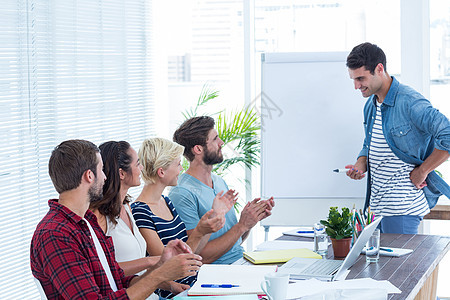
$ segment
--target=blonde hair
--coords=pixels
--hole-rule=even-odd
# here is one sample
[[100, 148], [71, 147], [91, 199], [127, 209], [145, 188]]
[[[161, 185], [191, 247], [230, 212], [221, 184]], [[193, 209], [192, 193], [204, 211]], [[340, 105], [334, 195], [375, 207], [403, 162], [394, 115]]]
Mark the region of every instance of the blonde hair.
[[180, 157], [183, 153], [184, 147], [176, 143], [163, 138], [152, 138], [144, 140], [139, 150], [138, 154], [140, 162], [144, 168], [141, 173], [143, 179], [146, 184], [151, 184], [156, 182], [157, 174], [157, 170], [160, 168], [166, 169], [176, 159]]

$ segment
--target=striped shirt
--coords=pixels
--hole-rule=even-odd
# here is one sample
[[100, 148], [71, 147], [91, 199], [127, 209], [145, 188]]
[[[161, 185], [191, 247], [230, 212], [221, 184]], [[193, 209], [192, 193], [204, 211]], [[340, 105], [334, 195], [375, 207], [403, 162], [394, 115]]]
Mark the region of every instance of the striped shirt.
[[[156, 231], [164, 246], [170, 241], [174, 239], [179, 239], [186, 243], [188, 237], [185, 225], [181, 220], [174, 206], [168, 197], [163, 196], [170, 211], [171, 211], [173, 218], [172, 220], [166, 220], [154, 214], [146, 203], [138, 201], [131, 204], [132, 211], [136, 224], [140, 228], [144, 228]], [[192, 286], [196, 279], [196, 275], [194, 276], [190, 276], [175, 281], [180, 283]], [[157, 290], [154, 292], [164, 298], [171, 298], [175, 295], [170, 292], [162, 290]]]
[[373, 126], [369, 152], [369, 163], [371, 175], [371, 184], [370, 207], [377, 214], [384, 216], [397, 216], [402, 215], [425, 216], [429, 211], [429, 207], [423, 192], [421, 189], [417, 189], [410, 180], [410, 173], [416, 166], [403, 162], [393, 153], [386, 141], [383, 132], [380, 104], [376, 101], [377, 107], [376, 119]]

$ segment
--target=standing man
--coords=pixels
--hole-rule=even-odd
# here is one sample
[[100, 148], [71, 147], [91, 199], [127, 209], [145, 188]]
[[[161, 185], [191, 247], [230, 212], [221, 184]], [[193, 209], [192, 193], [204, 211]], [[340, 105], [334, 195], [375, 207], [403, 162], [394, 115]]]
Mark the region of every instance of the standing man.
[[98, 224], [95, 215], [88, 209], [90, 203], [101, 200], [103, 184], [106, 178], [102, 170], [103, 164], [98, 148], [90, 142], [81, 140], [70, 140], [62, 143], [53, 150], [49, 163], [49, 173], [56, 190], [59, 194], [59, 199], [49, 200], [50, 210], [37, 226], [31, 244], [30, 254], [32, 274], [41, 284], [48, 299], [145, 299], [158, 287], [168, 286], [166, 282], [195, 274], [201, 264], [199, 256], [192, 254], [188, 246], [179, 240], [175, 240], [167, 246], [156, 266], [139, 277], [135, 276], [126, 277], [116, 261], [111, 238], [107, 238]]
[[[206, 116], [201, 116], [188, 119], [175, 131], [173, 140], [184, 147], [184, 155], [190, 164], [188, 170], [179, 177], [178, 184], [171, 191], [169, 196], [186, 226], [188, 235], [192, 232], [203, 215], [213, 207], [213, 200], [218, 193], [228, 191], [228, 186], [220, 176], [212, 173], [213, 166], [223, 161], [222, 149], [223, 143], [214, 127], [215, 123], [213, 118]], [[226, 222], [223, 228], [212, 234], [209, 241], [200, 254], [203, 258], [204, 263], [230, 264], [242, 257], [243, 249], [240, 245], [257, 222], [269, 216], [274, 205], [273, 197], [265, 201], [257, 198], [245, 205], [238, 222], [233, 208], [226, 213]]]
[[430, 104], [421, 94], [409, 87], [400, 83], [386, 72], [386, 57], [382, 49], [372, 43], [363, 43], [353, 48], [347, 58], [347, 65], [350, 77], [354, 83], [355, 89], [359, 89], [364, 97], [369, 97], [364, 108], [364, 116], [365, 138], [363, 147], [355, 164], [346, 166], [348, 176], [353, 179], [362, 179], [368, 170], [368, 184], [365, 208], [369, 205], [372, 211], [384, 217], [381, 223], [381, 231], [385, 233], [395, 233], [416, 234], [420, 223], [423, 218], [436, 203], [440, 195], [444, 194], [450, 198], [450, 186], [433, 170], [449, 158], [450, 142], [450, 124], [447, 118]]

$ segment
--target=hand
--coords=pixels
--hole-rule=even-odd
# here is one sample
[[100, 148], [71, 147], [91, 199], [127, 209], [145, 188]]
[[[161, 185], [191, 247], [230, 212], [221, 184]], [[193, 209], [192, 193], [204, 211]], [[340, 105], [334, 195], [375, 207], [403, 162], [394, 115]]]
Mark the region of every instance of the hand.
[[168, 281], [180, 279], [185, 277], [194, 275], [200, 269], [202, 257], [198, 255], [189, 253], [190, 254], [180, 254], [171, 258], [163, 263], [159, 268], [154, 271], [159, 273], [163, 281]]
[[213, 203], [212, 207], [216, 213], [220, 214], [221, 213], [226, 214], [234, 205], [237, 201], [238, 197], [238, 193], [235, 193], [235, 191], [231, 189], [224, 194], [223, 195], [223, 191], [217, 194], [213, 201]]
[[418, 167], [414, 168], [410, 173], [410, 179], [411, 181], [417, 189], [422, 189], [423, 187], [427, 186], [426, 179], [428, 175], [423, 173], [419, 165]]
[[203, 216], [200, 220], [196, 227], [198, 231], [201, 235], [204, 235], [215, 232], [221, 229], [225, 224], [225, 217], [223, 213], [216, 213], [213, 209], [204, 214]]
[[270, 199], [265, 200], [261, 200], [260, 203], [263, 203], [265, 206], [265, 215], [261, 218], [263, 219], [271, 215], [271, 211], [275, 204], [273, 197], [268, 198]]
[[346, 174], [351, 178], [357, 180], [359, 180], [365, 177], [365, 173], [367, 168], [365, 164], [358, 164], [358, 162], [354, 164], [356, 165], [346, 165], [345, 168], [348, 169], [348, 170]]
[[177, 255], [185, 253], [193, 253], [191, 249], [187, 244], [182, 241], [178, 239], [176, 239], [171, 241], [165, 246], [159, 262], [158, 261], [158, 266], [160, 266], [165, 262], [169, 260]]
[[188, 285], [179, 283], [174, 281], [170, 281], [169, 283], [170, 287], [170, 291], [175, 295], [176, 295], [190, 288], [190, 286]]
[[[239, 222], [244, 228], [247, 232], [249, 230], [256, 225], [257, 222], [261, 220], [267, 216], [266, 209], [266, 205], [267, 205], [264, 201], [260, 201], [260, 198], [257, 198], [252, 201], [247, 203], [242, 212], [240, 218]], [[270, 210], [269, 213], [270, 215]]]

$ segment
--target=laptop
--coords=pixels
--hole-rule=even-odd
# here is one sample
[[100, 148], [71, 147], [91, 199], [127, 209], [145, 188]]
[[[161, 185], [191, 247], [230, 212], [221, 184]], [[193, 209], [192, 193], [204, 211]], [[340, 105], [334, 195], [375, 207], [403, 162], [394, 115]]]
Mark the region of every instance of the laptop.
[[297, 280], [314, 278], [325, 281], [333, 281], [337, 278], [354, 264], [361, 253], [362, 250], [382, 219], [381, 215], [380, 217], [376, 219], [370, 224], [366, 226], [344, 260], [335, 260], [317, 259], [296, 257], [290, 260], [279, 268], [277, 272], [281, 273], [290, 274], [290, 279]]

